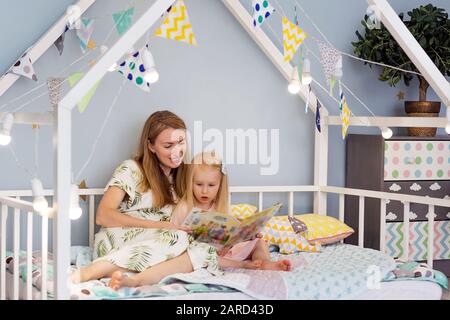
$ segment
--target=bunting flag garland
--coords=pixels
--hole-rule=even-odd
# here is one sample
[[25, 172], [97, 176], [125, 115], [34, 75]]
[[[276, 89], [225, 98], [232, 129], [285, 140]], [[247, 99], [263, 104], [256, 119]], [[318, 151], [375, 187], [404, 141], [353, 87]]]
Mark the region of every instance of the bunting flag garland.
[[62, 83], [64, 82], [64, 78], [59, 78], [51, 77], [47, 79], [47, 86], [49, 93], [49, 97], [51, 106], [54, 108], [59, 104], [60, 95]]
[[351, 112], [347, 104], [347, 102], [344, 94], [340, 85], [339, 84], [340, 98], [340, 102], [339, 106], [340, 112], [340, 116], [342, 124], [342, 138], [345, 139], [350, 122]]
[[316, 113], [316, 118], [315, 123], [316, 121], [316, 127], [319, 132], [321, 132], [321, 122], [320, 111], [321, 105], [318, 99], [317, 98]]
[[321, 61], [324, 71], [327, 83], [327, 85], [330, 85], [330, 81], [332, 76], [335, 72], [336, 68], [336, 66], [341, 56], [340, 52], [331, 46], [323, 42], [319, 41], [318, 40], [319, 52], [320, 50]]
[[134, 8], [130, 8], [130, 9], [113, 14], [113, 18], [115, 23], [118, 34], [121, 35], [128, 30], [132, 23], [132, 17], [134, 13]]
[[145, 48], [144, 46], [140, 51], [136, 51], [128, 58], [120, 64], [117, 71], [128, 79], [141, 89], [146, 92], [150, 92], [150, 83], [145, 81], [144, 78], [145, 69], [144, 64], [141, 53]]
[[89, 47], [92, 47], [92, 45], [89, 45], [90, 39], [92, 34], [94, 30], [94, 21], [93, 19], [83, 18], [82, 20], [81, 18], [80, 29], [75, 30], [79, 39], [80, 45], [80, 47], [83, 53], [84, 54]]
[[[99, 84], [100, 82], [99, 80], [88, 92], [78, 103], [78, 109], [80, 113], [83, 113], [86, 109]], [[82, 78], [84, 74], [81, 72], [77, 72], [68, 77], [69, 84], [72, 87]]]
[[330, 80], [329, 95], [332, 96], [334, 95], [334, 88], [336, 83], [336, 79], [333, 75], [332, 77], [331, 75]]
[[37, 81], [38, 80], [33, 67], [32, 63], [31, 58], [30, 59], [27, 51], [14, 65], [11, 69], [11, 72], [18, 75], [26, 77], [35, 81]]
[[64, 45], [65, 33], [66, 32], [62, 33], [60, 37], [58, 37], [58, 38], [54, 43], [60, 55], [62, 55], [64, 49]]
[[308, 91], [307, 100], [305, 106], [305, 114], [307, 114], [308, 110], [309, 103], [310, 101], [310, 97], [312, 89], [310, 85], [308, 87]]
[[287, 62], [291, 60], [294, 57], [295, 53], [303, 41], [306, 39], [307, 35], [304, 31], [290, 21], [285, 17], [282, 18], [283, 38], [284, 56], [284, 60]]
[[172, 6], [172, 7], [164, 20], [162, 24], [156, 31], [155, 36], [188, 43], [192, 45], [198, 45], [194, 35], [189, 19], [188, 12], [183, 0], [178, 0], [176, 4]]
[[[80, 190], [83, 189], [87, 189], [87, 185], [86, 180], [83, 180], [78, 186]], [[85, 195], [80, 195], [79, 198], [83, 200], [85, 203], [87, 200], [87, 196]]]
[[268, 0], [252, 0], [253, 18], [253, 23], [254, 27], [260, 27], [264, 22], [267, 19], [272, 15], [275, 10]]

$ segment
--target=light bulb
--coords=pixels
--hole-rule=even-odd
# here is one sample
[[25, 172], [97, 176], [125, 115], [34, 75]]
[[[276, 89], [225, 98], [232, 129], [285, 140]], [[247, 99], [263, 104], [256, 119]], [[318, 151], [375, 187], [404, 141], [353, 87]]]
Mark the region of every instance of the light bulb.
[[11, 141], [11, 137], [10, 134], [14, 120], [14, 116], [10, 113], [7, 113], [4, 117], [2, 130], [0, 130], [0, 145], [4, 146], [8, 145]]
[[43, 188], [42, 184], [40, 180], [36, 178], [35, 178], [31, 180], [32, 193], [34, 198], [33, 203], [33, 209], [38, 212], [43, 213], [47, 212], [48, 210], [48, 203], [44, 196], [43, 195]]
[[78, 186], [73, 184], [71, 188], [71, 204], [70, 209], [69, 216], [71, 220], [76, 220], [80, 218], [82, 214], [82, 210], [79, 205], [79, 188]]
[[82, 214], [82, 210], [79, 206], [78, 208], [70, 208], [70, 212], [69, 216], [71, 220], [76, 220], [80, 218]]
[[306, 57], [303, 62], [302, 75], [302, 84], [304, 85], [308, 85], [312, 83], [311, 67], [309, 58], [308, 60]]
[[151, 68], [153, 69], [146, 71], [144, 75], [144, 79], [145, 81], [150, 83], [151, 84], [156, 83], [159, 79], [159, 74], [155, 68]]
[[48, 203], [46, 199], [42, 196], [38, 197], [35, 197], [33, 201], [33, 209], [36, 211], [41, 213], [45, 213], [48, 209]]
[[449, 134], [450, 134], [450, 107], [447, 107], [446, 110], [447, 123], [445, 129], [446, 133]]
[[450, 123], [447, 123], [447, 124], [445, 128], [446, 133], [450, 135]]
[[381, 129], [382, 135], [385, 140], [389, 139], [393, 136], [393, 132], [390, 128], [386, 127], [382, 128]]
[[157, 71], [155, 66], [155, 62], [153, 56], [148, 48], [148, 45], [143, 49], [142, 54], [142, 58], [144, 65], [144, 67], [146, 71], [144, 75], [144, 79], [151, 84], [157, 82], [159, 79], [159, 75]]
[[8, 145], [11, 141], [11, 136], [9, 135], [5, 135], [7, 134], [0, 133], [0, 145], [4, 146]]
[[298, 73], [298, 69], [297, 66], [293, 68], [293, 69], [290, 81], [288, 87], [288, 91], [292, 94], [297, 94], [299, 93], [301, 89], [301, 85]]

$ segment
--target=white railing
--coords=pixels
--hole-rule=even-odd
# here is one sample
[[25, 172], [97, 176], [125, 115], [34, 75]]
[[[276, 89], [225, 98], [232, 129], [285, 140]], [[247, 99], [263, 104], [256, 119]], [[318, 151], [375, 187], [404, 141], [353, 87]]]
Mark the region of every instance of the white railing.
[[6, 292], [7, 287], [6, 284], [6, 254], [7, 226], [9, 215], [9, 209], [13, 209], [13, 260], [14, 264], [12, 276], [12, 288], [9, 288], [9, 298], [15, 300], [19, 300], [21, 284], [19, 271], [20, 257], [20, 250], [21, 216], [22, 212], [26, 212], [27, 229], [26, 230], [26, 272], [25, 299], [29, 300], [33, 300], [32, 268], [33, 248], [33, 221], [35, 216], [39, 215], [42, 221], [41, 234], [41, 282], [41, 299], [47, 299], [47, 275], [48, 263], [47, 259], [48, 253], [48, 219], [51, 218], [51, 214], [47, 215], [42, 215], [34, 211], [32, 204], [29, 202], [21, 200], [19, 195], [14, 198], [10, 197], [0, 196], [1, 211], [0, 242], [0, 299], [4, 301], [7, 297]]
[[[395, 200], [404, 202], [404, 227], [403, 231], [405, 235], [409, 235], [409, 207], [411, 203], [425, 204], [429, 206], [428, 225], [428, 253], [427, 262], [432, 268], [433, 262], [434, 222], [434, 214], [435, 206], [450, 207], [450, 200], [419, 196], [415, 196], [374, 191], [326, 186], [235, 186], [230, 188], [230, 195], [247, 193], [245, 194], [257, 193], [258, 210], [263, 210], [264, 193], [288, 193], [288, 215], [294, 215], [294, 193], [316, 192], [314, 193], [339, 194], [339, 210], [338, 217], [343, 223], [345, 219], [345, 195], [359, 197], [358, 245], [364, 247], [364, 220], [365, 198], [371, 198], [380, 199], [381, 204], [380, 221], [380, 251], [385, 252], [386, 246], [385, 241], [386, 207], [387, 200]], [[5, 260], [6, 246], [6, 226], [8, 215], [8, 208], [12, 208], [14, 212], [14, 225], [13, 232], [14, 246], [13, 261], [19, 261], [20, 239], [20, 215], [22, 211], [27, 212], [27, 265], [31, 265], [33, 242], [33, 218], [36, 214], [33, 209], [31, 203], [19, 199], [23, 197], [32, 197], [31, 191], [0, 191], [1, 217], [1, 238], [0, 251], [1, 255], [0, 276], [0, 298], [5, 300], [6, 294], [5, 280], [6, 266]], [[86, 196], [89, 228], [89, 244], [92, 248], [94, 240], [95, 224], [96, 197], [103, 195], [103, 189], [80, 189], [80, 196]], [[42, 216], [42, 228], [41, 232], [42, 246], [42, 280], [41, 299], [47, 299], [47, 280], [48, 220], [52, 215]], [[19, 275], [18, 264], [15, 264], [13, 275], [14, 279], [12, 291], [14, 300], [19, 298]], [[31, 268], [27, 268], [26, 299], [32, 299]], [[408, 259], [409, 237], [405, 236], [403, 246], [406, 259]], [[44, 195], [50, 199], [53, 195], [53, 191], [45, 190]]]

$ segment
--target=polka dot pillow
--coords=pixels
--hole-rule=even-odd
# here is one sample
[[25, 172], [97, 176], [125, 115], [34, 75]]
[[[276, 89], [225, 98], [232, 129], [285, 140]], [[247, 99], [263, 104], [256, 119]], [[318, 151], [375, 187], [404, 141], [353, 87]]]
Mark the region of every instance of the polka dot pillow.
[[243, 220], [251, 216], [256, 212], [257, 212], [257, 207], [254, 206], [249, 204], [234, 204], [236, 205], [231, 205], [230, 210], [231, 215], [236, 218], [240, 220]]

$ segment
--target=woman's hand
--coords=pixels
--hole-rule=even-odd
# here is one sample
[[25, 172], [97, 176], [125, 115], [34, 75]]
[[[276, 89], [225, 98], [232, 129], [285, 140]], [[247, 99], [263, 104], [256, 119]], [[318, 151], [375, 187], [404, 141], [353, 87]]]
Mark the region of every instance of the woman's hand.
[[162, 221], [157, 224], [159, 225], [152, 227], [155, 228], [165, 229], [178, 230], [184, 231], [189, 233], [192, 232], [192, 229], [188, 227], [177, 225], [171, 222], [163, 221]]

